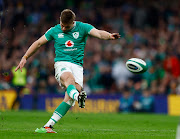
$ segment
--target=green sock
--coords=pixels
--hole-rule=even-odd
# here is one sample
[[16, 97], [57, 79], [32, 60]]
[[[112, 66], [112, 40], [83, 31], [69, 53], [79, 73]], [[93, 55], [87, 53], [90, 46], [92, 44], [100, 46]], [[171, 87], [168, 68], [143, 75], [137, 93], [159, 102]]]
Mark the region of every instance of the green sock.
[[44, 127], [46, 127], [53, 126], [56, 122], [57, 124], [57, 120], [58, 121], [66, 114], [69, 109], [70, 109], [71, 105], [70, 105], [63, 101], [56, 109], [53, 114], [49, 121], [46, 123]]
[[71, 106], [65, 102], [63, 101], [56, 109], [54, 113], [56, 113], [61, 117], [63, 117], [67, 112], [70, 108]]
[[78, 101], [79, 92], [77, 90], [74, 85], [69, 85], [67, 88], [67, 94], [73, 99], [77, 101]]

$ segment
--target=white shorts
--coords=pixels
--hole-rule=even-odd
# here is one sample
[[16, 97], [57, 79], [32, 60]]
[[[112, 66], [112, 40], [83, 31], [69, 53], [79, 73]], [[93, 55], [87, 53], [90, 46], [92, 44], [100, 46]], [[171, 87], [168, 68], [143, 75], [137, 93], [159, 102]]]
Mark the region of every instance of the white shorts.
[[75, 79], [76, 84], [77, 82], [83, 89], [83, 67], [82, 67], [79, 65], [69, 62], [59, 61], [60, 62], [55, 62], [54, 66], [55, 70], [55, 77], [61, 87], [63, 87], [60, 82], [60, 78], [63, 73], [66, 72], [71, 72], [73, 75]]

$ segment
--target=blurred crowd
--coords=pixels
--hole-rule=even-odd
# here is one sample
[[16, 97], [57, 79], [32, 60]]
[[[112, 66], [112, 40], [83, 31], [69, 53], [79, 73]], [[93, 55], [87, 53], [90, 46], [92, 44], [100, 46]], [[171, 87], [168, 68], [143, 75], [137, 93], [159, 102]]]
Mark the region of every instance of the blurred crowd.
[[[131, 94], [143, 94], [147, 92], [151, 95], [157, 95], [180, 94], [180, 9], [180, 2], [176, 1], [153, 0], [149, 1], [137, 0], [139, 1], [128, 0], [124, 1], [114, 0], [51, 0], [41, 0], [37, 1], [33, 0], [4, 0], [3, 15], [1, 19], [0, 42], [0, 57], [1, 61], [0, 68], [0, 90], [13, 88], [13, 74], [12, 70], [18, 63], [30, 45], [42, 35], [51, 27], [59, 23], [60, 12], [66, 8], [72, 9], [76, 14], [76, 20], [89, 23], [99, 29], [106, 30], [110, 32], [120, 32], [121, 39], [109, 41], [100, 40], [95, 38], [89, 37], [86, 44], [84, 62], [84, 88], [88, 94], [98, 94], [121, 93], [128, 88]], [[27, 71], [25, 88], [23, 89], [23, 93], [28, 94], [38, 93], [43, 94], [52, 93], [56, 94], [65, 92], [59, 86], [54, 77], [54, 52], [53, 41], [51, 41], [41, 47], [36, 54], [29, 58], [25, 67]], [[145, 60], [149, 68], [144, 74], [133, 74], [126, 69], [125, 63], [128, 59], [135, 57]]]
[[119, 100], [120, 103], [119, 108], [119, 112], [125, 113], [134, 112], [143, 112], [150, 113], [155, 112], [155, 98], [148, 89], [143, 90], [141, 94], [135, 95], [133, 95], [129, 89], [130, 88], [125, 87], [123, 91], [122, 95]]

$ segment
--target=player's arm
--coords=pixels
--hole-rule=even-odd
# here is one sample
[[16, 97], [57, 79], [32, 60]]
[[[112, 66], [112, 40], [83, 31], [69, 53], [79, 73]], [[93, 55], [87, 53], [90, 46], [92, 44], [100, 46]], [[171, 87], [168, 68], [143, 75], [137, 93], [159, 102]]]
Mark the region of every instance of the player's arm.
[[15, 71], [18, 71], [16, 70], [21, 69], [22, 72], [22, 69], [24, 66], [28, 58], [34, 54], [40, 47], [42, 45], [46, 43], [47, 41], [46, 37], [45, 36], [44, 34], [42, 37], [41, 37], [32, 44], [28, 49], [25, 54], [22, 58], [18, 66], [16, 67]]
[[110, 33], [106, 31], [102, 30], [99, 30], [95, 28], [93, 28], [92, 30], [91, 28], [90, 35], [96, 37], [100, 39], [107, 40], [114, 40], [120, 38], [120, 37], [119, 33]]

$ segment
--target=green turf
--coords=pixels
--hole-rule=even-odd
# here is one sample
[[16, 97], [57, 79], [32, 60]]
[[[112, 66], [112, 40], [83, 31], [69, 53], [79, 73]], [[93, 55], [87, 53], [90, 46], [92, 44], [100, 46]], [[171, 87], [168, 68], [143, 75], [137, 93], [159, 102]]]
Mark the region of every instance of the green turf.
[[34, 132], [35, 129], [43, 126], [51, 116], [51, 113], [44, 112], [30, 111], [21, 111], [17, 112], [0, 112], [0, 139], [8, 138], [11, 139], [44, 139], [48, 138], [53, 139], [62, 139], [66, 138], [70, 139], [75, 138], [91, 138], [95, 139], [95, 138], [127, 139], [175, 139], [176, 132], [176, 128], [178, 123], [179, 117], [163, 115], [145, 114], [95, 114], [69, 113], [54, 126], [56, 132], [59, 132], [56, 134], [39, 134]]

